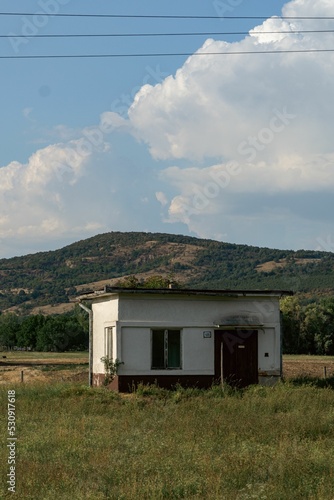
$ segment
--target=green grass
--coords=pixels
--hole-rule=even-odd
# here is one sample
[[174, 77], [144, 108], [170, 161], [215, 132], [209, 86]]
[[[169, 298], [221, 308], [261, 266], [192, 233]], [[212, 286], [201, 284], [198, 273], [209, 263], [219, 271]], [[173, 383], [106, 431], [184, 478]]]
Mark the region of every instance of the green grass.
[[333, 362], [334, 360], [334, 356], [316, 355], [308, 355], [304, 354], [300, 355], [301, 354], [295, 355], [286, 354], [284, 355], [283, 356], [283, 360], [290, 361], [301, 361], [299, 362], [306, 361], [324, 361]]
[[[270, 388], [255, 386], [241, 392], [217, 387], [207, 391], [177, 389], [173, 392], [142, 386], [136, 394], [121, 396], [103, 389], [92, 389], [74, 384], [16, 386], [17, 438], [17, 498], [24, 499], [62, 500], [107, 499], [151, 500], [176, 499], [218, 499], [229, 500], [266, 499], [270, 500], [297, 499], [325, 500], [333, 498], [334, 484], [334, 393], [332, 389], [305, 385], [295, 386], [290, 383]], [[6, 420], [2, 418], [2, 443], [0, 461], [0, 498], [11, 498], [6, 491], [7, 458], [6, 439]], [[5, 415], [7, 407], [7, 388], [1, 388], [1, 413]]]
[[29, 362], [31, 360], [45, 360], [54, 359], [55, 361], [60, 359], [64, 360], [65, 359], [69, 361], [69, 362], [78, 360], [79, 359], [86, 360], [88, 363], [88, 352], [84, 351], [76, 352], [48, 352], [26, 351], [2, 351], [0, 354], [0, 361], [2, 356], [6, 356], [6, 361], [16, 360], [21, 362], [25, 361]]

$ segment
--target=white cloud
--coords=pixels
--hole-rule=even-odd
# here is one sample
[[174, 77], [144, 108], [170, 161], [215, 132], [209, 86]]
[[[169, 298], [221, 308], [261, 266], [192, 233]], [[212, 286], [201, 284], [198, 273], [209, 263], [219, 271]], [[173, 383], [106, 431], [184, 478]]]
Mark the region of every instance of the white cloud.
[[166, 193], [160, 192], [156, 192], [156, 198], [162, 206], [166, 206], [168, 204], [168, 200], [165, 194]]
[[[292, 32], [298, 30], [297, 25], [293, 22], [288, 22], [276, 17], [274, 17], [267, 20], [262, 24], [256, 27], [250, 31], [250, 35], [255, 41], [255, 43], [262, 44], [266, 44], [280, 42], [287, 38], [291, 41], [293, 33]], [[299, 35], [293, 35], [297, 41], [299, 39]]]
[[[237, 196], [242, 208], [242, 196], [249, 195], [273, 195], [277, 196], [288, 195], [292, 197], [304, 193], [332, 193], [334, 186], [334, 154], [310, 157], [306, 164], [305, 159], [299, 156], [283, 158], [277, 163], [269, 167], [266, 163], [260, 162], [256, 164], [238, 163], [219, 164], [204, 168], [193, 167], [189, 168], [169, 167], [161, 173], [162, 180], [175, 188], [178, 194], [173, 197], [168, 207], [169, 222], [184, 222], [192, 231], [191, 219], [198, 216], [201, 218], [225, 213], [231, 202], [231, 196], [235, 201]], [[244, 206], [245, 216], [250, 208]], [[164, 198], [164, 207], [168, 199]], [[314, 170], [318, 172], [314, 177]]]
[[[229, 43], [208, 39], [199, 52], [209, 55], [190, 57], [174, 76], [169, 76], [160, 84], [154, 86], [146, 85], [137, 94], [129, 111], [130, 122], [136, 130], [138, 137], [149, 145], [151, 153], [156, 159], [181, 158], [199, 160], [206, 158], [221, 157], [234, 160], [240, 143], [257, 133], [270, 122], [275, 109], [285, 109], [297, 117], [291, 126], [276, 137], [275, 142], [262, 154], [268, 158], [304, 151], [308, 153], [333, 149], [330, 131], [334, 109], [334, 87], [331, 83], [334, 77], [334, 53], [296, 54], [210, 55], [216, 52], [311, 49], [333, 47], [334, 35], [330, 33], [271, 35], [261, 35], [262, 31], [291, 30], [305, 25], [300, 21], [289, 22], [274, 17], [252, 31], [250, 36], [239, 42]], [[334, 5], [322, 0], [315, 3], [311, 0], [295, 0], [285, 7], [285, 15], [323, 15], [334, 14]], [[321, 25], [324, 30], [331, 24], [325, 21]]]
[[[332, 226], [332, 220], [327, 217], [332, 208], [332, 194], [334, 187], [334, 155], [313, 155], [307, 160], [299, 156], [283, 158], [270, 166], [264, 162], [252, 163], [236, 163], [218, 164], [204, 168], [193, 167], [189, 168], [170, 167], [161, 172], [161, 178], [166, 184], [174, 188], [174, 195], [169, 203], [165, 205], [165, 221], [171, 223], [184, 223], [190, 231], [201, 237], [216, 238], [221, 231], [227, 241], [242, 243], [246, 241], [254, 245], [268, 245], [268, 237], [272, 243], [269, 246], [302, 248], [313, 248], [319, 236], [319, 228], [323, 223], [328, 234]], [[303, 239], [298, 245], [301, 231]], [[280, 235], [284, 231], [284, 240]]]
[[31, 156], [26, 165], [15, 161], [0, 169], [0, 209], [2, 216], [0, 220], [0, 237], [6, 237], [18, 235], [32, 238], [44, 236], [48, 234], [60, 234], [70, 227], [70, 220], [67, 214], [62, 212], [66, 203], [66, 186], [74, 186], [84, 173], [85, 164], [89, 155], [80, 155], [81, 141], [73, 141], [66, 144], [56, 144], [37, 151]]
[[280, 193], [284, 192], [333, 191], [334, 187], [334, 153], [326, 155], [314, 155], [307, 158], [298, 155], [283, 157], [276, 162], [269, 165], [262, 161], [256, 163], [238, 162], [222, 164], [216, 164], [212, 166], [203, 168], [193, 167], [188, 168], [170, 167], [161, 172], [161, 178], [171, 184], [178, 190], [188, 193], [197, 189], [203, 191], [212, 191], [213, 195], [208, 197], [215, 198], [219, 191], [228, 191], [232, 193], [251, 192], [276, 192]]
[[129, 131], [131, 128], [129, 122], [119, 114], [111, 111], [108, 111], [101, 114], [100, 119], [100, 127], [103, 132], [107, 134], [117, 130]]

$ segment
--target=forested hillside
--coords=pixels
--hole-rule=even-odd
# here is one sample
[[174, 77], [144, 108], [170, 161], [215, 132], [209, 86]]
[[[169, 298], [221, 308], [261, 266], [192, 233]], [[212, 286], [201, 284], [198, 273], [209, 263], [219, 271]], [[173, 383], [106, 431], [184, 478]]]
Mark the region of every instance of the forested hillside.
[[154, 275], [168, 276], [178, 281], [182, 286], [198, 288], [220, 288], [285, 289], [297, 291], [312, 295], [331, 295], [334, 281], [334, 253], [326, 252], [301, 250], [297, 252], [232, 244], [177, 235], [154, 233], [132, 233], [111, 232], [74, 243], [59, 250], [0, 260], [0, 312], [16, 307], [15, 311], [25, 315], [35, 308], [48, 304], [69, 303], [77, 294], [98, 286], [100, 281], [110, 283], [124, 276], [134, 275], [145, 278]]
[[[334, 354], [334, 300], [333, 296], [334, 270], [334, 253], [302, 251], [295, 252], [238, 245], [177, 235], [144, 233], [118, 233], [99, 235], [73, 244], [59, 250], [0, 260], [0, 344], [40, 350], [62, 350], [87, 348], [87, 316], [73, 302], [76, 297], [86, 291], [100, 288], [107, 283], [130, 286], [164, 287], [171, 280], [176, 281], [179, 286], [198, 288], [273, 289], [292, 290], [297, 292], [296, 296], [283, 298], [281, 304], [284, 332], [284, 353]], [[71, 309], [67, 314], [47, 316], [58, 311], [58, 306], [68, 305]]]

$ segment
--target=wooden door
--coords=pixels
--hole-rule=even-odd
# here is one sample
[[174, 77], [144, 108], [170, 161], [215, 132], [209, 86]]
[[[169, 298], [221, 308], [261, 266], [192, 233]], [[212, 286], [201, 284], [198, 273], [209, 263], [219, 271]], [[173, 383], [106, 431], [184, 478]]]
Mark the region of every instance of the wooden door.
[[215, 379], [223, 381], [233, 386], [242, 387], [249, 385], [258, 383], [258, 334], [257, 330], [217, 330], [215, 333]]

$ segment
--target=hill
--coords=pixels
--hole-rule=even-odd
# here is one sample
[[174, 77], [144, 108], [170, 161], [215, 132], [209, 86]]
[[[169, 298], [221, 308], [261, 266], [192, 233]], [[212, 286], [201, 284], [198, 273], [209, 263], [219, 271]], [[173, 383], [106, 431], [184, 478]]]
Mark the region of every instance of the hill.
[[86, 239], [57, 250], [0, 260], [0, 311], [10, 310], [14, 309], [24, 314], [41, 310], [47, 313], [63, 311], [71, 307], [71, 302], [77, 294], [101, 287], [105, 284], [115, 283], [121, 277], [135, 274], [139, 279], [154, 275], [171, 276], [184, 286], [197, 288], [270, 289], [288, 289], [314, 295], [332, 294], [334, 286], [334, 254], [329, 252], [299, 250], [295, 251], [281, 250], [233, 244], [178, 235], [135, 232], [126, 233], [118, 232], [110, 232]]

